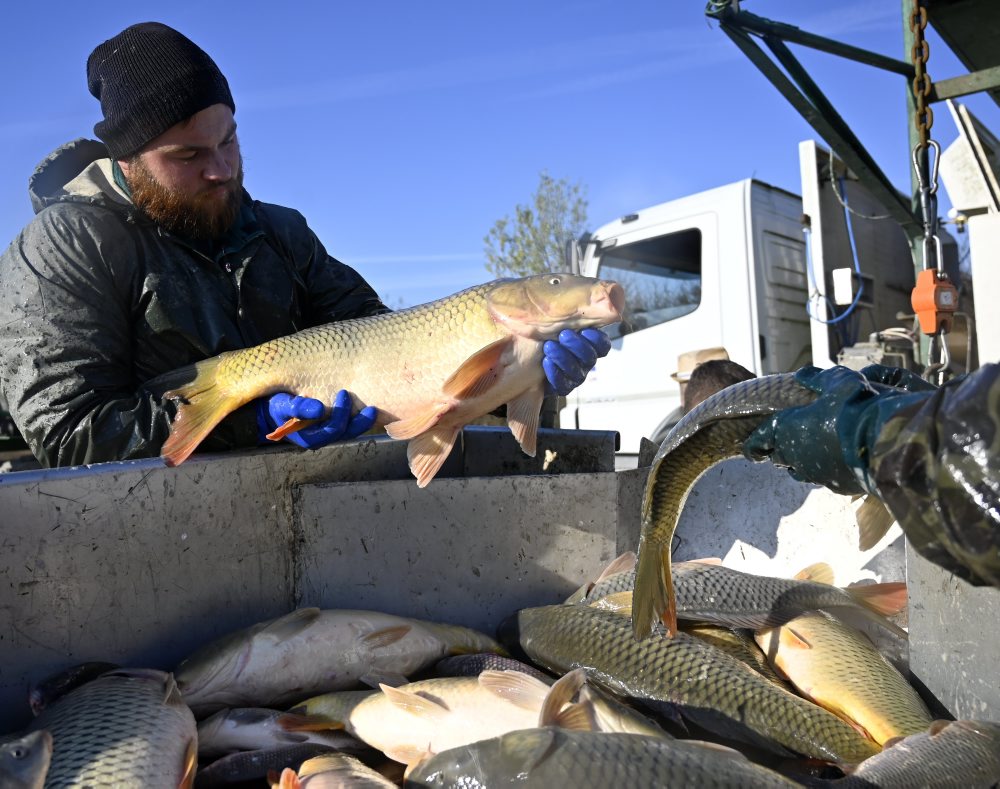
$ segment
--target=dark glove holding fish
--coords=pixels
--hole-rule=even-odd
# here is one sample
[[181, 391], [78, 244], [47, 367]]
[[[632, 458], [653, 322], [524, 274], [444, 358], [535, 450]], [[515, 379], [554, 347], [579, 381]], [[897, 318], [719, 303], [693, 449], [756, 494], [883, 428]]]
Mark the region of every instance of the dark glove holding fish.
[[544, 357], [542, 364], [549, 386], [555, 394], [564, 396], [583, 383], [587, 375], [594, 367], [597, 359], [606, 355], [610, 351], [611, 342], [605, 333], [597, 329], [586, 328], [580, 331], [566, 329], [559, 333], [557, 340], [545, 341], [543, 348]]
[[905, 371], [873, 365], [860, 372], [840, 366], [824, 370], [809, 365], [795, 373], [795, 379], [803, 386], [817, 393], [817, 399], [812, 403], [779, 411], [760, 424], [743, 444], [743, 453], [749, 459], [757, 461], [769, 459], [776, 465], [787, 467], [795, 479], [821, 484], [839, 493], [857, 494], [875, 491], [869, 466], [875, 442], [886, 422], [900, 412], [914, 409], [931, 395], [931, 391], [908, 391], [926, 383]]
[[973, 584], [1000, 586], [1000, 429], [1000, 365], [991, 364], [937, 388], [908, 372], [874, 365], [858, 373], [839, 366], [825, 371], [808, 366], [795, 374], [799, 382], [819, 395], [813, 403], [779, 411], [755, 430], [743, 444], [744, 455], [753, 460], [769, 459], [777, 465], [787, 466], [795, 478], [824, 485], [841, 493], [875, 492], [898, 521], [912, 546], [924, 557]]
[[[282, 392], [257, 401], [257, 415], [260, 443], [265, 443], [282, 437], [303, 448], [315, 449], [336, 441], [354, 438], [370, 430], [377, 420], [377, 409], [369, 405], [352, 417], [351, 397], [346, 390], [340, 390], [336, 396], [328, 418], [322, 419], [325, 405], [318, 399], [293, 395]], [[275, 431], [290, 420], [318, 422], [289, 433], [272, 437]]]

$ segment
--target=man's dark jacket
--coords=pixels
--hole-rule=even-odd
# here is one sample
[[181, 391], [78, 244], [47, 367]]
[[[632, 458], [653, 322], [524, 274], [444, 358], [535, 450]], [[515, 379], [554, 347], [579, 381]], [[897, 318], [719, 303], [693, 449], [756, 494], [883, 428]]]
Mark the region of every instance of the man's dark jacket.
[[[35, 217], [0, 258], [0, 384], [18, 428], [43, 466], [63, 466], [156, 456], [167, 435], [175, 407], [143, 386], [156, 376], [225, 351], [244, 348], [315, 325], [388, 311], [371, 288], [355, 270], [330, 257], [301, 214], [288, 208], [252, 201], [246, 193], [237, 225], [217, 251], [210, 255], [154, 224], [135, 209], [125, 191], [116, 184], [106, 149], [101, 143], [81, 138], [58, 149], [41, 163], [28, 183]], [[229, 416], [200, 447], [205, 451], [256, 445], [256, 414], [250, 405]]]

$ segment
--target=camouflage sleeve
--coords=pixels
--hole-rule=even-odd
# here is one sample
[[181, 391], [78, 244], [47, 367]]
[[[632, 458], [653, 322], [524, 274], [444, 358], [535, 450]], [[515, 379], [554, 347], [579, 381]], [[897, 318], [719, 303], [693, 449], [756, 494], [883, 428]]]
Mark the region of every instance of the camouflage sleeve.
[[968, 376], [948, 383], [924, 400], [896, 414], [885, 423], [874, 446], [870, 464], [877, 492], [901, 525], [909, 541], [920, 554], [972, 584], [1000, 586], [1000, 365], [989, 363]]

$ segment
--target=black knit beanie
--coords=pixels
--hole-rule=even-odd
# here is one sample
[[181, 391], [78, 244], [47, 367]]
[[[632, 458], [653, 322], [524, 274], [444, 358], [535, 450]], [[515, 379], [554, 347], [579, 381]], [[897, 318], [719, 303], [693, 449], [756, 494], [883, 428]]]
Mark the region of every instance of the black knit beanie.
[[135, 153], [150, 141], [177, 123], [214, 104], [225, 104], [235, 113], [235, 106], [227, 81], [212, 59], [199, 47], [182, 34], [161, 23], [148, 22], [133, 25], [96, 47], [87, 60], [88, 89], [101, 103], [104, 119], [95, 125], [94, 132], [106, 145], [112, 158], [123, 159]]

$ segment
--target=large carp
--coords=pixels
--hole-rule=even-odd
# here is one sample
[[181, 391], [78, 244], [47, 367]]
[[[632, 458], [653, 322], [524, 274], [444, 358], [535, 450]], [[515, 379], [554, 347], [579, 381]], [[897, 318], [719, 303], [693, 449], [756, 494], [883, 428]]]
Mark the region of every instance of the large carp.
[[424, 487], [440, 469], [463, 426], [506, 403], [508, 426], [526, 454], [534, 455], [539, 414], [544, 394], [543, 343], [563, 330], [602, 327], [621, 319], [625, 293], [617, 283], [567, 274], [546, 274], [490, 282], [433, 302], [392, 313], [343, 321], [307, 329], [251, 348], [223, 353], [154, 380], [148, 388], [180, 403], [161, 454], [169, 467], [182, 463], [225, 416], [250, 401], [285, 390], [331, 403], [337, 390], [349, 391], [355, 411], [371, 404], [379, 409], [377, 422], [393, 439], [409, 439], [408, 459], [419, 486]]
[[735, 384], [711, 396], [683, 417], [664, 439], [651, 465], [642, 503], [640, 539], [633, 597], [632, 624], [637, 639], [649, 636], [656, 622], [661, 620], [669, 633], [677, 631], [676, 603], [671, 574], [671, 542], [686, 499], [697, 480], [712, 466], [727, 458], [742, 455], [742, 443], [766, 416], [789, 407], [808, 404], [816, 399], [817, 394], [797, 382], [792, 373], [766, 376]]

